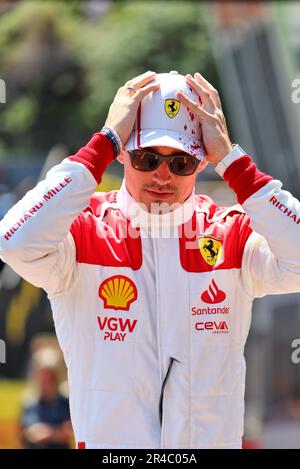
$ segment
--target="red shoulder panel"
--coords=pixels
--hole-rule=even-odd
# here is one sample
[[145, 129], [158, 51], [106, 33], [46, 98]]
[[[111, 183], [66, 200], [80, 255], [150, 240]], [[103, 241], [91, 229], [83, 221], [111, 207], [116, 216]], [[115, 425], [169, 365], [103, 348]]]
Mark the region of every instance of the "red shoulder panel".
[[[181, 264], [184, 269], [189, 272], [205, 272], [222, 269], [240, 268], [241, 266], [245, 244], [252, 231], [249, 224], [250, 220], [245, 214], [234, 210], [226, 214], [222, 218], [221, 209], [214, 205], [214, 207], [210, 207], [209, 215], [206, 213], [194, 213], [192, 220], [185, 224], [180, 235], [180, 254]], [[210, 221], [214, 211], [216, 221]]]
[[[89, 207], [82, 211], [73, 223], [71, 227], [71, 233], [74, 239], [76, 246], [76, 262], [96, 265], [122, 267], [129, 267], [136, 271], [142, 266], [142, 248], [139, 230], [131, 226], [129, 221], [122, 214], [119, 209], [109, 206], [110, 204], [115, 202], [117, 190], [106, 193], [97, 193], [91, 198]], [[108, 201], [108, 207], [105, 209], [104, 203]]]

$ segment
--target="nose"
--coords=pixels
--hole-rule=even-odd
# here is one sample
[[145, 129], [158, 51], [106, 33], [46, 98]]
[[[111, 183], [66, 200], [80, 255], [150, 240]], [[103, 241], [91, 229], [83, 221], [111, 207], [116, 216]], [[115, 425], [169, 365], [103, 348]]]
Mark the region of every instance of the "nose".
[[155, 182], [157, 182], [161, 184], [164, 183], [170, 182], [171, 178], [171, 173], [169, 169], [168, 165], [166, 161], [163, 161], [154, 172], [153, 178]]

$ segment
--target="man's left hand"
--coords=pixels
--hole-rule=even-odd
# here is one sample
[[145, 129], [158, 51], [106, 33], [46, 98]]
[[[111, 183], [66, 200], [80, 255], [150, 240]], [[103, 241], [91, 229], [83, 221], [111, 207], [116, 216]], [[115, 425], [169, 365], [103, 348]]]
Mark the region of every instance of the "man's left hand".
[[224, 115], [222, 109], [218, 91], [198, 72], [194, 74], [194, 78], [190, 75], [186, 75], [186, 81], [199, 96], [199, 102], [194, 101], [181, 92], [177, 93], [177, 98], [192, 111], [200, 121], [202, 127], [203, 141], [205, 148], [207, 161], [215, 165], [220, 161], [232, 150], [233, 146], [230, 140]]

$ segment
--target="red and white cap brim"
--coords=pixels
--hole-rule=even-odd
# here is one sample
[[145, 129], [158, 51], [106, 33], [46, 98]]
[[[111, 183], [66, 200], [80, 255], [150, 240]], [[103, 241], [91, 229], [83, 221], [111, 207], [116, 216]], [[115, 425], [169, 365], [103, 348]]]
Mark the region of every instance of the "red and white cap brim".
[[125, 146], [125, 150], [131, 150], [148, 147], [163, 146], [174, 148], [192, 155], [201, 161], [205, 161], [205, 151], [202, 142], [196, 139], [194, 139], [184, 133], [174, 130], [154, 129], [145, 129], [143, 130], [134, 130], [131, 134]]

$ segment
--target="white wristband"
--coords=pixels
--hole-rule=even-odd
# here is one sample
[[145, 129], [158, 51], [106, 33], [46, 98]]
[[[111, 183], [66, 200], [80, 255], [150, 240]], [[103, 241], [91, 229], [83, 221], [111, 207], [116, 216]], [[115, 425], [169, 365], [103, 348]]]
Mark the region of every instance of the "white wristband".
[[238, 144], [235, 144], [232, 150], [215, 166], [215, 171], [223, 178], [224, 173], [227, 168], [236, 160], [242, 156], [248, 155], [247, 154], [247, 152], [242, 149]]

